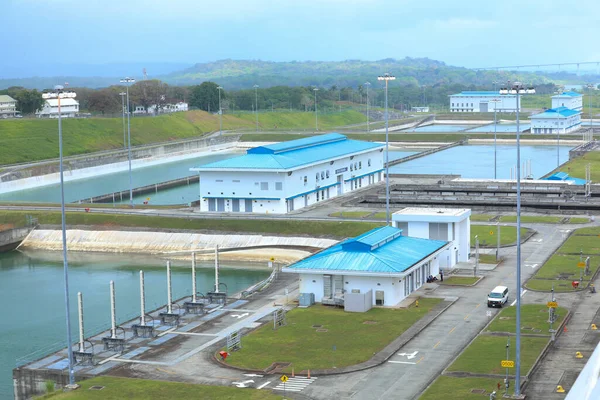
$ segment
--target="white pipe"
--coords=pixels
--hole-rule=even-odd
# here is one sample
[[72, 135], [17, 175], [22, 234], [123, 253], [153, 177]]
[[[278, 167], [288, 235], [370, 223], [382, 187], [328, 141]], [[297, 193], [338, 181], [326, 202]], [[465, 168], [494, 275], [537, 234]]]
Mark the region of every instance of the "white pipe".
[[85, 348], [84, 343], [84, 331], [83, 310], [83, 304], [82, 293], [78, 291], [78, 305], [79, 327], [79, 350], [80, 352], [84, 352]]
[[172, 306], [171, 275], [171, 265], [170, 261], [167, 261], [167, 297], [168, 295], [167, 304], [167, 313], [172, 313]]
[[219, 293], [219, 274], [218, 255], [218, 245], [216, 245], [215, 250], [215, 292], [218, 293]]
[[111, 312], [111, 338], [116, 338], [116, 316], [115, 307], [116, 309], [115, 302], [115, 294], [114, 281], [110, 280], [110, 290]]
[[192, 302], [196, 302], [197, 300], [196, 295], [197, 291], [196, 280], [196, 253], [192, 251], [192, 298]]
[[140, 324], [145, 327], [145, 292], [144, 277], [144, 273], [141, 269], [139, 273], [140, 275], [140, 309], [141, 313], [140, 318]]

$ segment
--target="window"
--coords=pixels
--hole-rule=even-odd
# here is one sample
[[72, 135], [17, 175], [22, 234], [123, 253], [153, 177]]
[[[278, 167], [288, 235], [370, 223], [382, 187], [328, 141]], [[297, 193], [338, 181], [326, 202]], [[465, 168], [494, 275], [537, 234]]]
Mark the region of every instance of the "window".
[[448, 239], [448, 224], [446, 223], [429, 223], [429, 238], [435, 240], [442, 240], [447, 241]]
[[318, 183], [319, 179], [319, 174], [317, 171], [316, 176], [316, 178], [315, 178]]
[[233, 183], [240, 183], [240, 180], [232, 180]]
[[329, 178], [330, 177], [330, 173], [328, 169], [326, 172], [326, 178]]
[[362, 169], [362, 161], [359, 161], [359, 169]]
[[261, 190], [268, 190], [268, 182], [261, 182], [260, 185]]
[[282, 189], [282, 182], [276, 182], [275, 184], [275, 188], [277, 191], [281, 191]]
[[371, 159], [368, 159], [368, 165], [370, 168], [371, 164]]
[[355, 161], [354, 166], [354, 170], [358, 170], [358, 166], [357, 168], [358, 165]]
[[223, 180], [216, 180], [216, 182], [223, 182]]
[[451, 106], [454, 107], [454, 103], [451, 103]]
[[350, 171], [353, 171], [353, 165], [351, 162], [350, 167]]
[[307, 176], [304, 176], [303, 182], [304, 180], [304, 185], [307, 185]]
[[325, 173], [323, 170], [321, 173], [321, 179], [325, 179]]
[[396, 223], [397, 228], [402, 230], [402, 236], [409, 236], [408, 223], [409, 222], [398, 222]]

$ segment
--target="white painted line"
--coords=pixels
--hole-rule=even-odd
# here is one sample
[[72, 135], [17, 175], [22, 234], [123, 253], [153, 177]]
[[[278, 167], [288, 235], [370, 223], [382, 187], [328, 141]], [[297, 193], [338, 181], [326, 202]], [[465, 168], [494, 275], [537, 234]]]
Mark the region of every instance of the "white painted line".
[[217, 334], [201, 333], [187, 332], [173, 331], [175, 332], [170, 332], [174, 334], [185, 335], [198, 336], [213, 337], [220, 336]]
[[[525, 296], [524, 295], [527, 291], [528, 290], [523, 290], [522, 288], [521, 297]], [[517, 300], [516, 298], [511, 304], [510, 306], [514, 306], [516, 304]]]
[[291, 389], [286, 387], [285, 389], [282, 387], [275, 387], [274, 390], [280, 390], [284, 391], [283, 390], [291, 392], [300, 392], [303, 390], [301, 389]]
[[514, 306], [516, 304], [517, 300], [514, 300], [511, 304], [510, 306]]
[[257, 387], [257, 389], [261, 389], [269, 385], [272, 381], [269, 381]]
[[177, 329], [178, 327], [176, 326], [174, 327], [173, 327], [157, 335], [159, 337], [161, 337], [169, 333], [171, 333]]
[[537, 267], [538, 265], [539, 264], [535, 264], [531, 265], [531, 269], [532, 267], [533, 269]]
[[390, 363], [405, 364], [413, 364], [413, 365], [417, 363], [413, 362], [410, 362], [398, 361], [387, 361]]

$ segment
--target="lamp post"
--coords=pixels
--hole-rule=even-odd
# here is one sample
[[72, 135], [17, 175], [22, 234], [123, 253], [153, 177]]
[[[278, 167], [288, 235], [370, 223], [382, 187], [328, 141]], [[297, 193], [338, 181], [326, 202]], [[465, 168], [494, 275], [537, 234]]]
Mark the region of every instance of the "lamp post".
[[388, 122], [388, 82], [396, 79], [395, 76], [390, 75], [389, 73], [385, 73], [385, 74], [376, 78], [380, 81], [385, 81], [385, 120], [386, 142], [386, 151], [385, 149], [386, 157], [385, 165], [386, 185], [386, 224], [390, 225], [390, 204], [389, 169], [389, 145]]
[[593, 125], [592, 104], [592, 91], [595, 87], [593, 84], [589, 83], [586, 86], [588, 90], [588, 99], [589, 99], [588, 103], [590, 122], [590, 129], [591, 135], [590, 140], [593, 140]]
[[501, 102], [501, 99], [493, 99], [488, 102], [494, 103], [494, 179], [497, 179], [497, 103]]
[[315, 100], [315, 126], [317, 132], [318, 130], [318, 113], [317, 96], [317, 92], [319, 89], [315, 87], [316, 88], [313, 88]]
[[222, 135], [222, 115], [221, 96], [221, 91], [223, 88], [222, 86], [218, 86], [217, 89], [218, 89], [219, 103], [219, 108], [220, 126], [219, 135]]
[[256, 130], [258, 133], [258, 105], [257, 94], [257, 90], [259, 86], [256, 84], [253, 86], [255, 90], [255, 107], [256, 125]]
[[52, 92], [42, 94], [43, 99], [57, 99], [58, 111], [59, 150], [60, 192], [61, 190], [61, 219], [63, 258], [64, 282], [64, 294], [66, 321], [68, 357], [69, 383], [71, 386], [75, 383], [74, 379], [72, 343], [70, 317], [68, 274], [67, 246], [66, 237], [66, 227], [65, 204], [64, 193], [63, 152], [62, 129], [61, 106], [60, 102], [62, 98], [75, 98], [77, 93], [65, 91], [63, 86], [57, 85]]
[[536, 89], [530, 88], [526, 88], [519, 82], [511, 83], [509, 80], [507, 88], [500, 88], [500, 94], [516, 94], [516, 117], [517, 131], [516, 135], [517, 141], [517, 157], [516, 174], [517, 198], [516, 202], [517, 224], [517, 257], [516, 286], [517, 290], [516, 309], [516, 363], [514, 392], [515, 396], [520, 396], [520, 352], [521, 330], [521, 296], [522, 292], [521, 287], [521, 236], [520, 232], [521, 226], [521, 174], [520, 169], [521, 165], [520, 158], [520, 131], [519, 108], [519, 100], [521, 94], [534, 94]]
[[370, 82], [365, 82], [366, 92], [366, 107], [367, 113], [366, 111], [367, 117], [367, 133], [371, 132], [370, 131], [369, 122], [369, 87], [371, 86]]
[[126, 93], [124, 92], [120, 92], [119, 95], [121, 96], [122, 100], [122, 117], [123, 125], [124, 145], [124, 149], [128, 148], [127, 147], [126, 133], [125, 116], [125, 99]]
[[130, 121], [129, 100], [129, 96], [128, 91], [130, 83], [135, 83], [135, 79], [127, 77], [124, 78], [119, 81], [126, 84], [126, 98], [127, 103], [126, 107], [127, 113], [127, 120], [128, 142], [128, 155], [129, 175], [130, 197], [130, 207], [132, 208], [134, 207], [133, 202], [133, 195], [132, 178], [131, 155], [131, 142]]

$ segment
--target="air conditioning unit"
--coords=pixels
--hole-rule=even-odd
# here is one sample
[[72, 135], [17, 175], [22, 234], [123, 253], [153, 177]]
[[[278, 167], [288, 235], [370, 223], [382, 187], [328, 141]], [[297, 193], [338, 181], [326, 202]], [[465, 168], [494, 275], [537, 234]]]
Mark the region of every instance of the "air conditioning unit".
[[300, 293], [299, 296], [299, 307], [305, 308], [308, 307], [312, 306], [315, 302], [315, 297], [314, 293]]

